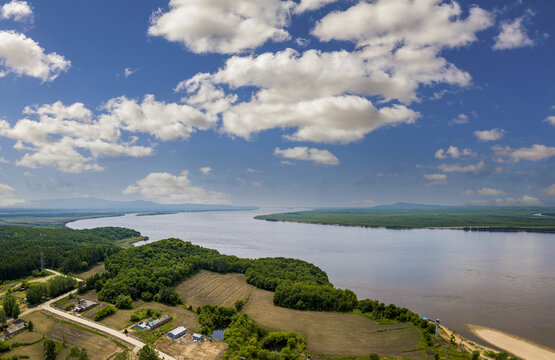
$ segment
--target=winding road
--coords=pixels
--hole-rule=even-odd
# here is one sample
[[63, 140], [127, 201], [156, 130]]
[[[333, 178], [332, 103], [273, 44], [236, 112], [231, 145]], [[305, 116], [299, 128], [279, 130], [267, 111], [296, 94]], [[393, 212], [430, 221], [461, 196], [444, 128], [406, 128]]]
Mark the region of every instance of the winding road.
[[[105, 334], [109, 336], [131, 345], [136, 349], [133, 350], [137, 351], [147, 344], [137, 339], [130, 337], [119, 331], [108, 327], [99, 323], [77, 316], [68, 313], [54, 308], [51, 305], [57, 301], [69, 295], [78, 291], [74, 290], [58, 297], [50, 300], [36, 307], [23, 312], [20, 316], [21, 317], [34, 311], [42, 310], [56, 316]], [[175, 358], [157, 350], [161, 358], [165, 360], [176, 360]], [[46, 269], [58, 275], [64, 275], [55, 271]], [[84, 281], [80, 279], [74, 278], [78, 281]]]

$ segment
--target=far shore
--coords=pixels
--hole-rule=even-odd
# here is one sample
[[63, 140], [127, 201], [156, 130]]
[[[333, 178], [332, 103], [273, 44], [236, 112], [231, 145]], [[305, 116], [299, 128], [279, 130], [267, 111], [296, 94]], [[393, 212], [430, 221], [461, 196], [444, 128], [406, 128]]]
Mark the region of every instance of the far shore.
[[474, 335], [487, 342], [516, 356], [525, 360], [551, 360], [555, 359], [555, 351], [546, 347], [537, 344], [523, 338], [494, 329], [477, 325], [468, 324], [468, 326]]

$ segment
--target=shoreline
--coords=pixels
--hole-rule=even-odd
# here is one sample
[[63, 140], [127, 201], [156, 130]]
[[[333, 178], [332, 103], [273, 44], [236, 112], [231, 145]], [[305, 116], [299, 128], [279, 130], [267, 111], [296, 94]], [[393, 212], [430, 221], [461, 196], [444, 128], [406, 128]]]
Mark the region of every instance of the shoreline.
[[555, 359], [555, 351], [547, 347], [535, 343], [529, 340], [495, 329], [477, 325], [467, 324], [467, 326], [474, 335], [484, 341], [508, 352], [509, 353], [525, 360], [550, 360]]

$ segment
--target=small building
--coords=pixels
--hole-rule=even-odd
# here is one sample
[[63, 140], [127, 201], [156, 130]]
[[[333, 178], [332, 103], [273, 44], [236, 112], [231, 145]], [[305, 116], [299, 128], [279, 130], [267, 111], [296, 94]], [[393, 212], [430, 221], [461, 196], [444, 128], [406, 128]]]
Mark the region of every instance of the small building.
[[165, 324], [172, 320], [172, 317], [168, 315], [165, 315], [160, 318], [149, 322], [143, 321], [142, 321], [134, 326], [142, 330], [149, 331]]
[[204, 341], [203, 335], [196, 333], [194, 333], [193, 336], [193, 341], [197, 341], [202, 342]]
[[186, 334], [186, 328], [182, 326], [180, 326], [168, 332], [168, 337], [175, 340], [182, 336]]
[[84, 299], [80, 299], [82, 300], [74, 307], [76, 313], [81, 313], [98, 305], [100, 303]]
[[8, 326], [5, 330], [5, 338], [9, 338], [15, 335], [24, 331], [28, 328], [28, 323], [20, 319], [17, 319], [21, 321], [16, 320], [12, 325]]

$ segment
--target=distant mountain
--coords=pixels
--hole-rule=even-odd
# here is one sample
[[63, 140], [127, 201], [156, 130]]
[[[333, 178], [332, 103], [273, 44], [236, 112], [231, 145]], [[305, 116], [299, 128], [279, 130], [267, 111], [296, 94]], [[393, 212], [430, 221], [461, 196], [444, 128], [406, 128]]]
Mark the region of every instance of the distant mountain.
[[62, 210], [85, 211], [109, 211], [132, 212], [167, 212], [190, 211], [205, 211], [228, 210], [244, 210], [257, 209], [257, 207], [247, 206], [215, 205], [191, 204], [160, 204], [155, 202], [138, 200], [136, 201], [115, 201], [93, 198], [73, 198], [69, 199], [62, 199], [44, 200], [28, 201], [17, 206], [12, 206], [12, 208], [20, 210]]

